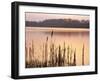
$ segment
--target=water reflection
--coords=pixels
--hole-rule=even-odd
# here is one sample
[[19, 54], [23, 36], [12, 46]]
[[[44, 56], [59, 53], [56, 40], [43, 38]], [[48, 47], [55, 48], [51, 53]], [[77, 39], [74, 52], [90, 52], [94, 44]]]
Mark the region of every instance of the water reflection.
[[26, 47], [25, 46], [26, 60], [25, 62], [26, 68], [43, 67], [51, 67], [66, 66], [70, 66], [85, 65], [89, 65], [89, 29], [84, 29], [80, 28], [76, 29], [72, 28], [48, 28], [32, 27], [26, 27], [25, 37], [26, 41], [25, 43]]

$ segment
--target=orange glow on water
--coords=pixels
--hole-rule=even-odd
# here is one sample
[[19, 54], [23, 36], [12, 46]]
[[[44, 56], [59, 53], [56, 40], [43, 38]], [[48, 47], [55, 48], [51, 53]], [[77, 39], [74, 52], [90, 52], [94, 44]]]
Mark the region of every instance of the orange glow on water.
[[[89, 29], [75, 28], [49, 28], [45, 27], [47, 28], [43, 27], [45, 28], [35, 27], [26, 27], [25, 35], [26, 43], [27, 48], [31, 46], [32, 45], [32, 41], [34, 42], [34, 46], [35, 48], [34, 53], [35, 53], [34, 57], [35, 56], [34, 58], [39, 60], [41, 61], [43, 60], [42, 55], [42, 51], [43, 51], [42, 49], [43, 45], [46, 41], [47, 36], [48, 38], [48, 49], [49, 49], [50, 44], [51, 40], [52, 40], [53, 44], [54, 42], [55, 48], [59, 46], [60, 45], [62, 49], [65, 41], [65, 46], [66, 50], [68, 46], [72, 49], [73, 52], [76, 48], [76, 65], [82, 65], [82, 48], [84, 44], [84, 63], [85, 65], [89, 65], [89, 58], [90, 60], [89, 55]], [[53, 35], [53, 37], [51, 38], [51, 34], [52, 30], [54, 32]], [[67, 55], [67, 50], [66, 52], [66, 57]], [[48, 50], [48, 54], [50, 51]]]

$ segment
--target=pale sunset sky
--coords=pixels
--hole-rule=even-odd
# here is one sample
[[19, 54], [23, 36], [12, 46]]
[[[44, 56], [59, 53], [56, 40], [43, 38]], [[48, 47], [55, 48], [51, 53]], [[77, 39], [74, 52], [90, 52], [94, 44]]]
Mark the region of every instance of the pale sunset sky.
[[38, 13], [26, 12], [25, 15], [25, 20], [28, 21], [42, 21], [48, 19], [68, 19], [81, 20], [89, 20], [89, 15], [80, 15], [76, 14], [78, 15], [73, 14], [75, 15], [71, 14], [57, 14], [43, 13]]

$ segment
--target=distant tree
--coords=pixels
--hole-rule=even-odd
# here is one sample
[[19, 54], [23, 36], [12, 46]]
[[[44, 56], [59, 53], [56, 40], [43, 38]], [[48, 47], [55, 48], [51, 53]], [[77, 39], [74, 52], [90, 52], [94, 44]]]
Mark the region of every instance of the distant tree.
[[79, 21], [81, 20], [67, 19], [47, 19], [42, 21], [40, 22], [41, 21], [36, 22], [38, 21], [25, 21], [25, 26], [28, 27], [63, 27], [68, 28], [66, 27], [75, 28], [89, 28], [89, 20], [83, 20]]

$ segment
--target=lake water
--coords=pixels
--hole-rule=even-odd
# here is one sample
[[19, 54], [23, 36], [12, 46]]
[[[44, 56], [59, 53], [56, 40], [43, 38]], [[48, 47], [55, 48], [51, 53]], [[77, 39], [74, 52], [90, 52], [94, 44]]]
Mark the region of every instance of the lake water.
[[[60, 45], [62, 51], [65, 45], [66, 52], [65, 53], [65, 59], [67, 59], [67, 52], [68, 52], [67, 48], [69, 47], [69, 50], [72, 56], [71, 59], [73, 59], [73, 56], [75, 55], [73, 55], [76, 49], [76, 65], [82, 65], [82, 60], [83, 46], [84, 48], [84, 65], [89, 65], [89, 59], [90, 61], [89, 54], [89, 29], [79, 28], [56, 28], [40, 27], [26, 27], [25, 30], [25, 38], [27, 50], [27, 51], [26, 55], [27, 54], [26, 58], [29, 62], [30, 59], [34, 59], [41, 61], [43, 61], [44, 57], [43, 56], [43, 51], [45, 51], [45, 43], [47, 46], [46, 45], [47, 50], [46, 48], [47, 51], [45, 52], [49, 55], [45, 58], [48, 58], [49, 61], [50, 57], [50, 46], [52, 42], [54, 45], [54, 50], [58, 49]], [[34, 45], [34, 57], [32, 58], [29, 55], [29, 48], [32, 48], [32, 45]]]

